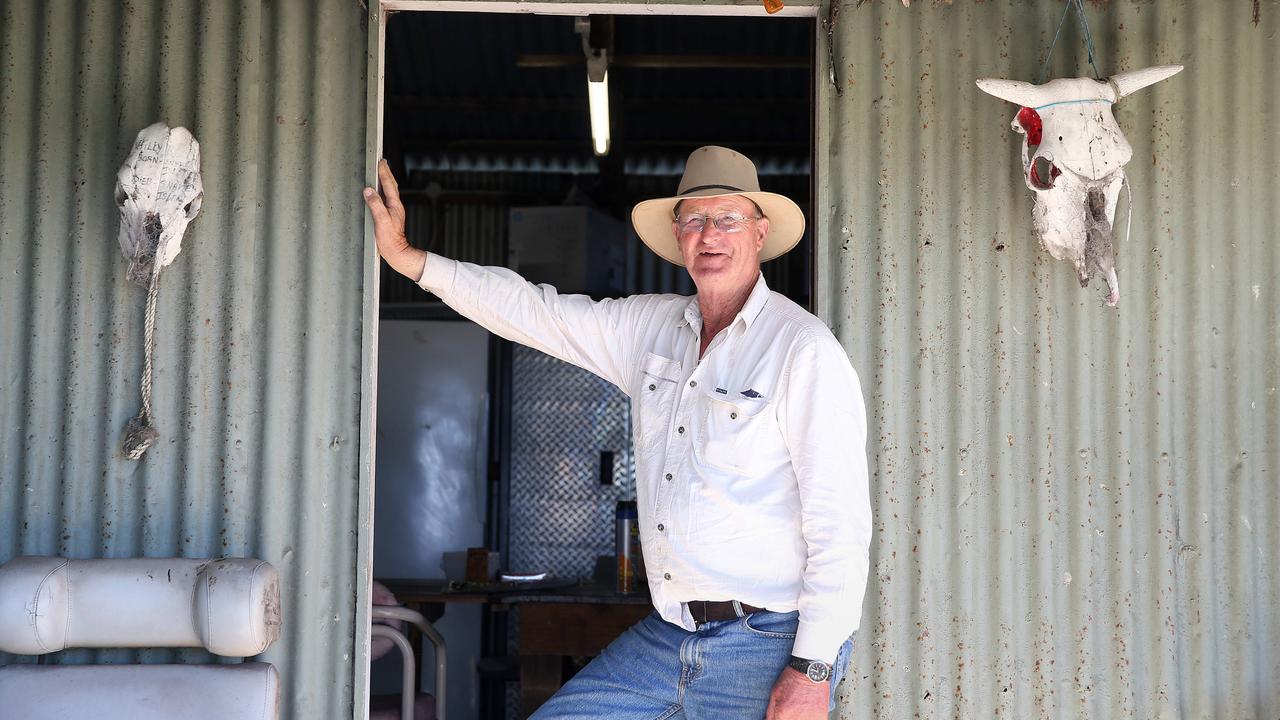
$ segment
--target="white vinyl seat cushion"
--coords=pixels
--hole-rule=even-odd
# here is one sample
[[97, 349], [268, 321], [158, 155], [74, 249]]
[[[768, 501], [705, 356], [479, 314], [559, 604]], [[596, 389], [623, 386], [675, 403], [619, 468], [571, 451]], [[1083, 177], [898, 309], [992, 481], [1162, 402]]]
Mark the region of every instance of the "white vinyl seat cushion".
[[280, 698], [279, 677], [274, 667], [266, 663], [250, 662], [232, 665], [85, 665], [81, 666], [15, 665], [0, 667], [0, 716], [7, 720], [264, 720], [278, 717]]
[[73, 560], [52, 557], [17, 557], [0, 567], [0, 651], [33, 656], [71, 648], [142, 647], [203, 647], [218, 655], [246, 657], [260, 654], [278, 638], [280, 626], [279, 578], [274, 568], [264, 561], [231, 558], [215, 560], [152, 558]]

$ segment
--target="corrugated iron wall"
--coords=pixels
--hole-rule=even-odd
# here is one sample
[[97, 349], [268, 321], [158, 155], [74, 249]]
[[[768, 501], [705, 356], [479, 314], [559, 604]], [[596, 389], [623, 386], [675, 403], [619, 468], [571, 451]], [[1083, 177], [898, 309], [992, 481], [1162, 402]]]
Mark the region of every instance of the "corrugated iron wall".
[[[1135, 148], [1133, 236], [1119, 245], [1121, 308], [1103, 309], [1100, 288], [1079, 289], [1069, 267], [1048, 259], [1030, 235], [1030, 192], [1020, 183], [1011, 105], [978, 92], [972, 79], [988, 75], [1034, 80], [1063, 6], [1056, 2], [861, 3], [843, 2], [834, 33], [839, 95], [820, 83], [819, 164], [819, 307], [844, 339], [863, 378], [872, 423], [874, 563], [854, 667], [841, 691], [841, 717], [1091, 717], [1262, 718], [1280, 716], [1280, 573], [1276, 559], [1280, 505], [1280, 332], [1276, 102], [1277, 2], [1087, 2], [1103, 72], [1180, 61], [1187, 70], [1118, 104], [1116, 114]], [[28, 552], [91, 556], [244, 554], [271, 559], [286, 577], [284, 641], [266, 655], [283, 669], [287, 717], [350, 716], [362, 338], [362, 208], [350, 198], [363, 181], [365, 35], [357, 2], [200, 3], [0, 3], [0, 560]], [[135, 133], [155, 120], [191, 127], [202, 144], [206, 203], [161, 286], [155, 403], [162, 440], [140, 464], [119, 457], [120, 432], [138, 407], [143, 292], [125, 281], [111, 185]], [[1087, 73], [1078, 33], [1069, 23], [1053, 59], [1055, 76]]]
[[[1185, 63], [1184, 72], [1117, 103], [1116, 116], [1132, 145], [1133, 236], [1118, 241], [1121, 298], [1118, 310], [1103, 307], [1101, 281], [1082, 291], [1071, 267], [1048, 258], [1031, 235], [1031, 193], [1022, 183], [1013, 105], [979, 92], [973, 79], [992, 76], [1035, 81], [1064, 6], [1060, 1], [849, 2], [842, 3], [834, 35], [838, 94], [821, 81], [820, 164], [829, 183], [820, 190], [820, 306], [846, 345], [862, 378], [869, 411], [875, 534], [870, 581], [854, 665], [841, 693], [840, 718], [1274, 718], [1280, 716], [1280, 535], [1275, 518], [1280, 514], [1280, 252], [1276, 240], [1280, 187], [1276, 184], [1280, 6], [1277, 2], [1086, 2], [1103, 74], [1158, 64]], [[1053, 59], [1051, 76], [1090, 75], [1075, 19], [1070, 17]]]
[[[0, 504], [0, 562], [21, 553], [77, 557], [246, 555], [268, 559], [282, 572], [285, 625], [281, 641], [264, 655], [282, 671], [285, 718], [351, 716], [360, 438], [364, 210], [359, 195], [364, 173], [366, 33], [363, 12], [356, 2], [134, 2], [0, 3]], [[125, 460], [119, 449], [125, 422], [138, 411], [145, 291], [127, 282], [113, 195], [115, 175], [140, 128], [157, 121], [190, 127], [201, 144], [205, 201], [176, 261], [162, 274], [156, 334], [154, 400], [160, 440], [140, 462]], [[81, 652], [53, 656], [52, 661], [83, 662], [98, 654]], [[150, 652], [143, 660], [165, 660], [176, 654]]]

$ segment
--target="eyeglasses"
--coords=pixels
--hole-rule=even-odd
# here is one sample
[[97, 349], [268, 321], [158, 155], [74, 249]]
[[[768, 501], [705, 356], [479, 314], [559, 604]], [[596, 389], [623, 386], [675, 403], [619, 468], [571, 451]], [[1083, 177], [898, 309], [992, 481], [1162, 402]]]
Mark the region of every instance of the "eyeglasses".
[[680, 234], [689, 234], [703, 231], [708, 221], [712, 222], [714, 227], [725, 233], [733, 233], [743, 231], [749, 221], [761, 219], [757, 216], [749, 217], [737, 212], [728, 212], [711, 216], [695, 213], [677, 215], [674, 219]]

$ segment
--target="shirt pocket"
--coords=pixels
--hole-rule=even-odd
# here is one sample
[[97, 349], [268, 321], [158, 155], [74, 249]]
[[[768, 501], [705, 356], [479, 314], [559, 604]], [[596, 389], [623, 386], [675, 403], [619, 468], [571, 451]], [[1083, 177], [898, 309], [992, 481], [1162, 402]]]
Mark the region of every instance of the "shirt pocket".
[[701, 461], [714, 468], [740, 474], [750, 474], [758, 470], [759, 460], [765, 448], [763, 444], [768, 438], [768, 429], [772, 421], [772, 402], [765, 398], [729, 397], [709, 390], [704, 396], [701, 432], [695, 447]]
[[635, 396], [636, 402], [638, 427], [636, 435], [640, 446], [638, 450], [643, 452], [654, 447], [665, 438], [672, 413], [680, 366], [676, 360], [650, 353], [646, 353], [641, 365], [640, 386]]

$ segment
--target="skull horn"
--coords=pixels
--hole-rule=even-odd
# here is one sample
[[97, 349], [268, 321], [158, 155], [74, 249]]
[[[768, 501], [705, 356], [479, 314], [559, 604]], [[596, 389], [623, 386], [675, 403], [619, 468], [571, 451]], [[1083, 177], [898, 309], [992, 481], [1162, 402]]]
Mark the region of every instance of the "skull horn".
[[992, 95], [1024, 107], [1037, 108], [1056, 103], [1099, 100], [1112, 101], [1115, 91], [1111, 85], [1088, 78], [1058, 78], [1041, 85], [1035, 85], [1021, 81], [998, 79], [980, 79], [976, 81], [979, 88]]
[[977, 86], [986, 93], [1020, 106], [1033, 107], [1045, 104], [1046, 95], [1043, 91], [1043, 86], [1038, 86], [1028, 82], [1014, 80], [990, 78], [976, 79]]
[[1156, 66], [1120, 73], [1109, 78], [1109, 82], [1115, 90], [1115, 102], [1141, 89], [1172, 76], [1183, 69], [1183, 65], [1166, 65], [1164, 66]]

